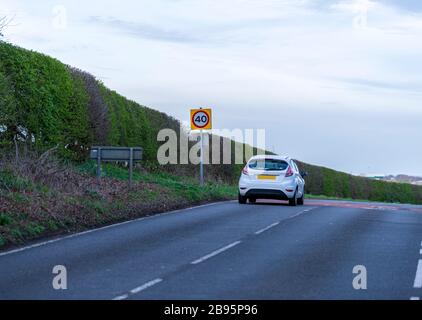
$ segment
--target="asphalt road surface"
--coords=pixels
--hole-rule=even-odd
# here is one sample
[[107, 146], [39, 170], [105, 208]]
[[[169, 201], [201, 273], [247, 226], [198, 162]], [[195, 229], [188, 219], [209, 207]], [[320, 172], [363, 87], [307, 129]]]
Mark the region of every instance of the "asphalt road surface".
[[[223, 202], [155, 216], [50, 241], [11, 251], [0, 253], [0, 299], [237, 299], [422, 299], [422, 206], [392, 205], [350, 202], [308, 200], [304, 206], [292, 207], [277, 202], [240, 205], [236, 202]], [[68, 288], [57, 290], [52, 287], [56, 276], [64, 277], [63, 269], [53, 274], [53, 268], [57, 265], [65, 266], [67, 282], [60, 282]], [[359, 277], [360, 287], [364, 285], [364, 270], [366, 270], [366, 289], [356, 289], [353, 285], [355, 277]]]

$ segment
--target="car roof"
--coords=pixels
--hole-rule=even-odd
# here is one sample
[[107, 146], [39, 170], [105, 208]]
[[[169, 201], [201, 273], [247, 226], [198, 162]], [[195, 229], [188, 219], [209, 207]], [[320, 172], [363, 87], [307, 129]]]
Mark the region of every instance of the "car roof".
[[253, 160], [264, 159], [273, 159], [280, 160], [289, 161], [291, 158], [287, 156], [273, 155], [257, 155], [250, 158], [249, 161]]

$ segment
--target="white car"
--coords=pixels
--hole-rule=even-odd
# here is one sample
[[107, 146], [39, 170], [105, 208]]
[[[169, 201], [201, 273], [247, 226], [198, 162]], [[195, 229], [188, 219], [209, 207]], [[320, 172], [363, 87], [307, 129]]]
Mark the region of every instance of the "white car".
[[269, 199], [288, 200], [291, 206], [304, 205], [305, 183], [304, 177], [308, 174], [304, 172], [300, 173], [296, 163], [292, 159], [288, 157], [268, 155], [257, 155], [250, 159], [242, 171], [239, 183], [239, 194], [238, 199], [240, 204], [245, 204], [248, 199], [250, 203], [255, 203], [257, 199]]

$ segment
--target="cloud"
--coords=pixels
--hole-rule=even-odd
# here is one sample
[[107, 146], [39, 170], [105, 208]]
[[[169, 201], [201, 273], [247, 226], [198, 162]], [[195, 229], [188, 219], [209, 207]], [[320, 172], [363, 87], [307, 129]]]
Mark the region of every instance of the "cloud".
[[378, 0], [380, 3], [398, 8], [399, 9], [411, 12], [422, 12], [422, 2], [419, 0]]
[[176, 30], [168, 29], [144, 23], [137, 23], [120, 19], [113, 17], [106, 17], [92, 16], [88, 18], [88, 23], [100, 24], [113, 30], [127, 35], [145, 39], [179, 43], [193, 43], [205, 40], [194, 36], [194, 35]]
[[336, 81], [340, 81], [345, 83], [367, 88], [388, 90], [401, 91], [408, 93], [422, 95], [422, 83], [413, 82], [409, 81], [399, 81], [393, 82], [383, 81], [371, 79], [347, 78], [337, 78]]
[[[307, 0], [268, 0], [260, 2], [249, 0], [234, 0], [229, 4], [222, 2], [204, 0], [200, 3], [196, 1], [182, 0], [175, 1], [164, 1], [169, 7], [157, 13], [156, 19], [152, 19], [143, 13], [134, 19], [130, 19], [113, 16], [104, 16], [96, 15], [88, 17], [85, 22], [89, 25], [96, 25], [108, 28], [124, 35], [148, 40], [186, 44], [203, 44], [222, 45], [229, 42], [243, 43], [250, 43], [251, 38], [259, 31], [266, 32], [270, 29], [283, 27], [288, 19], [294, 16], [302, 15], [307, 8]], [[142, 12], [144, 8], [140, 5], [137, 11]], [[172, 15], [173, 11], [177, 11], [178, 15]], [[179, 6], [178, 10], [174, 6]]]

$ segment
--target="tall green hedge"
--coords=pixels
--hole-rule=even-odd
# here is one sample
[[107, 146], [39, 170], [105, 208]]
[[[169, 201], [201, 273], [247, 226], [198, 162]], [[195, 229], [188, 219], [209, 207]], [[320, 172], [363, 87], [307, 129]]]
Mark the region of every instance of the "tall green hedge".
[[[146, 161], [155, 161], [158, 144], [156, 140], [158, 130], [168, 127], [179, 130], [179, 121], [152, 109], [140, 105], [108, 89], [91, 75], [65, 65], [53, 58], [0, 41], [0, 126], [8, 127], [6, 132], [0, 127], [0, 147], [11, 147], [15, 135], [23, 132], [27, 136], [20, 135], [18, 141], [40, 150], [59, 145], [62, 155], [76, 161], [86, 159], [88, 148], [94, 144], [106, 144], [116, 146], [143, 146]], [[108, 124], [98, 124], [98, 118], [105, 109], [107, 114], [99, 120]], [[106, 135], [104, 139], [99, 135]]]
[[109, 134], [109, 144], [113, 145], [128, 146], [142, 146], [144, 150], [144, 159], [152, 160], [156, 158], [157, 143], [156, 138], [158, 128], [153, 126], [147, 115], [146, 107], [143, 107], [136, 103], [128, 100], [117, 93], [113, 91], [108, 90], [105, 86], [101, 85], [101, 91], [105, 101], [109, 108], [109, 117], [111, 126]]
[[57, 60], [35, 52], [22, 49], [12, 45], [1, 42], [0, 47], [0, 90], [7, 95], [1, 100], [0, 113], [0, 124], [7, 127], [7, 131], [2, 133], [2, 140], [10, 140], [16, 133], [20, 133], [20, 140], [26, 140], [26, 142], [39, 148], [48, 148], [60, 143], [64, 152], [65, 146], [74, 144], [89, 143], [89, 135], [87, 113], [87, 103], [88, 97], [81, 82], [71, 76], [68, 68]]
[[309, 175], [306, 179], [306, 192], [315, 195], [323, 195], [342, 198], [349, 198], [376, 201], [404, 203], [413, 203], [422, 204], [422, 187], [408, 184], [387, 182], [381, 181], [355, 176], [330, 169], [299, 162], [300, 170], [307, 171]]

